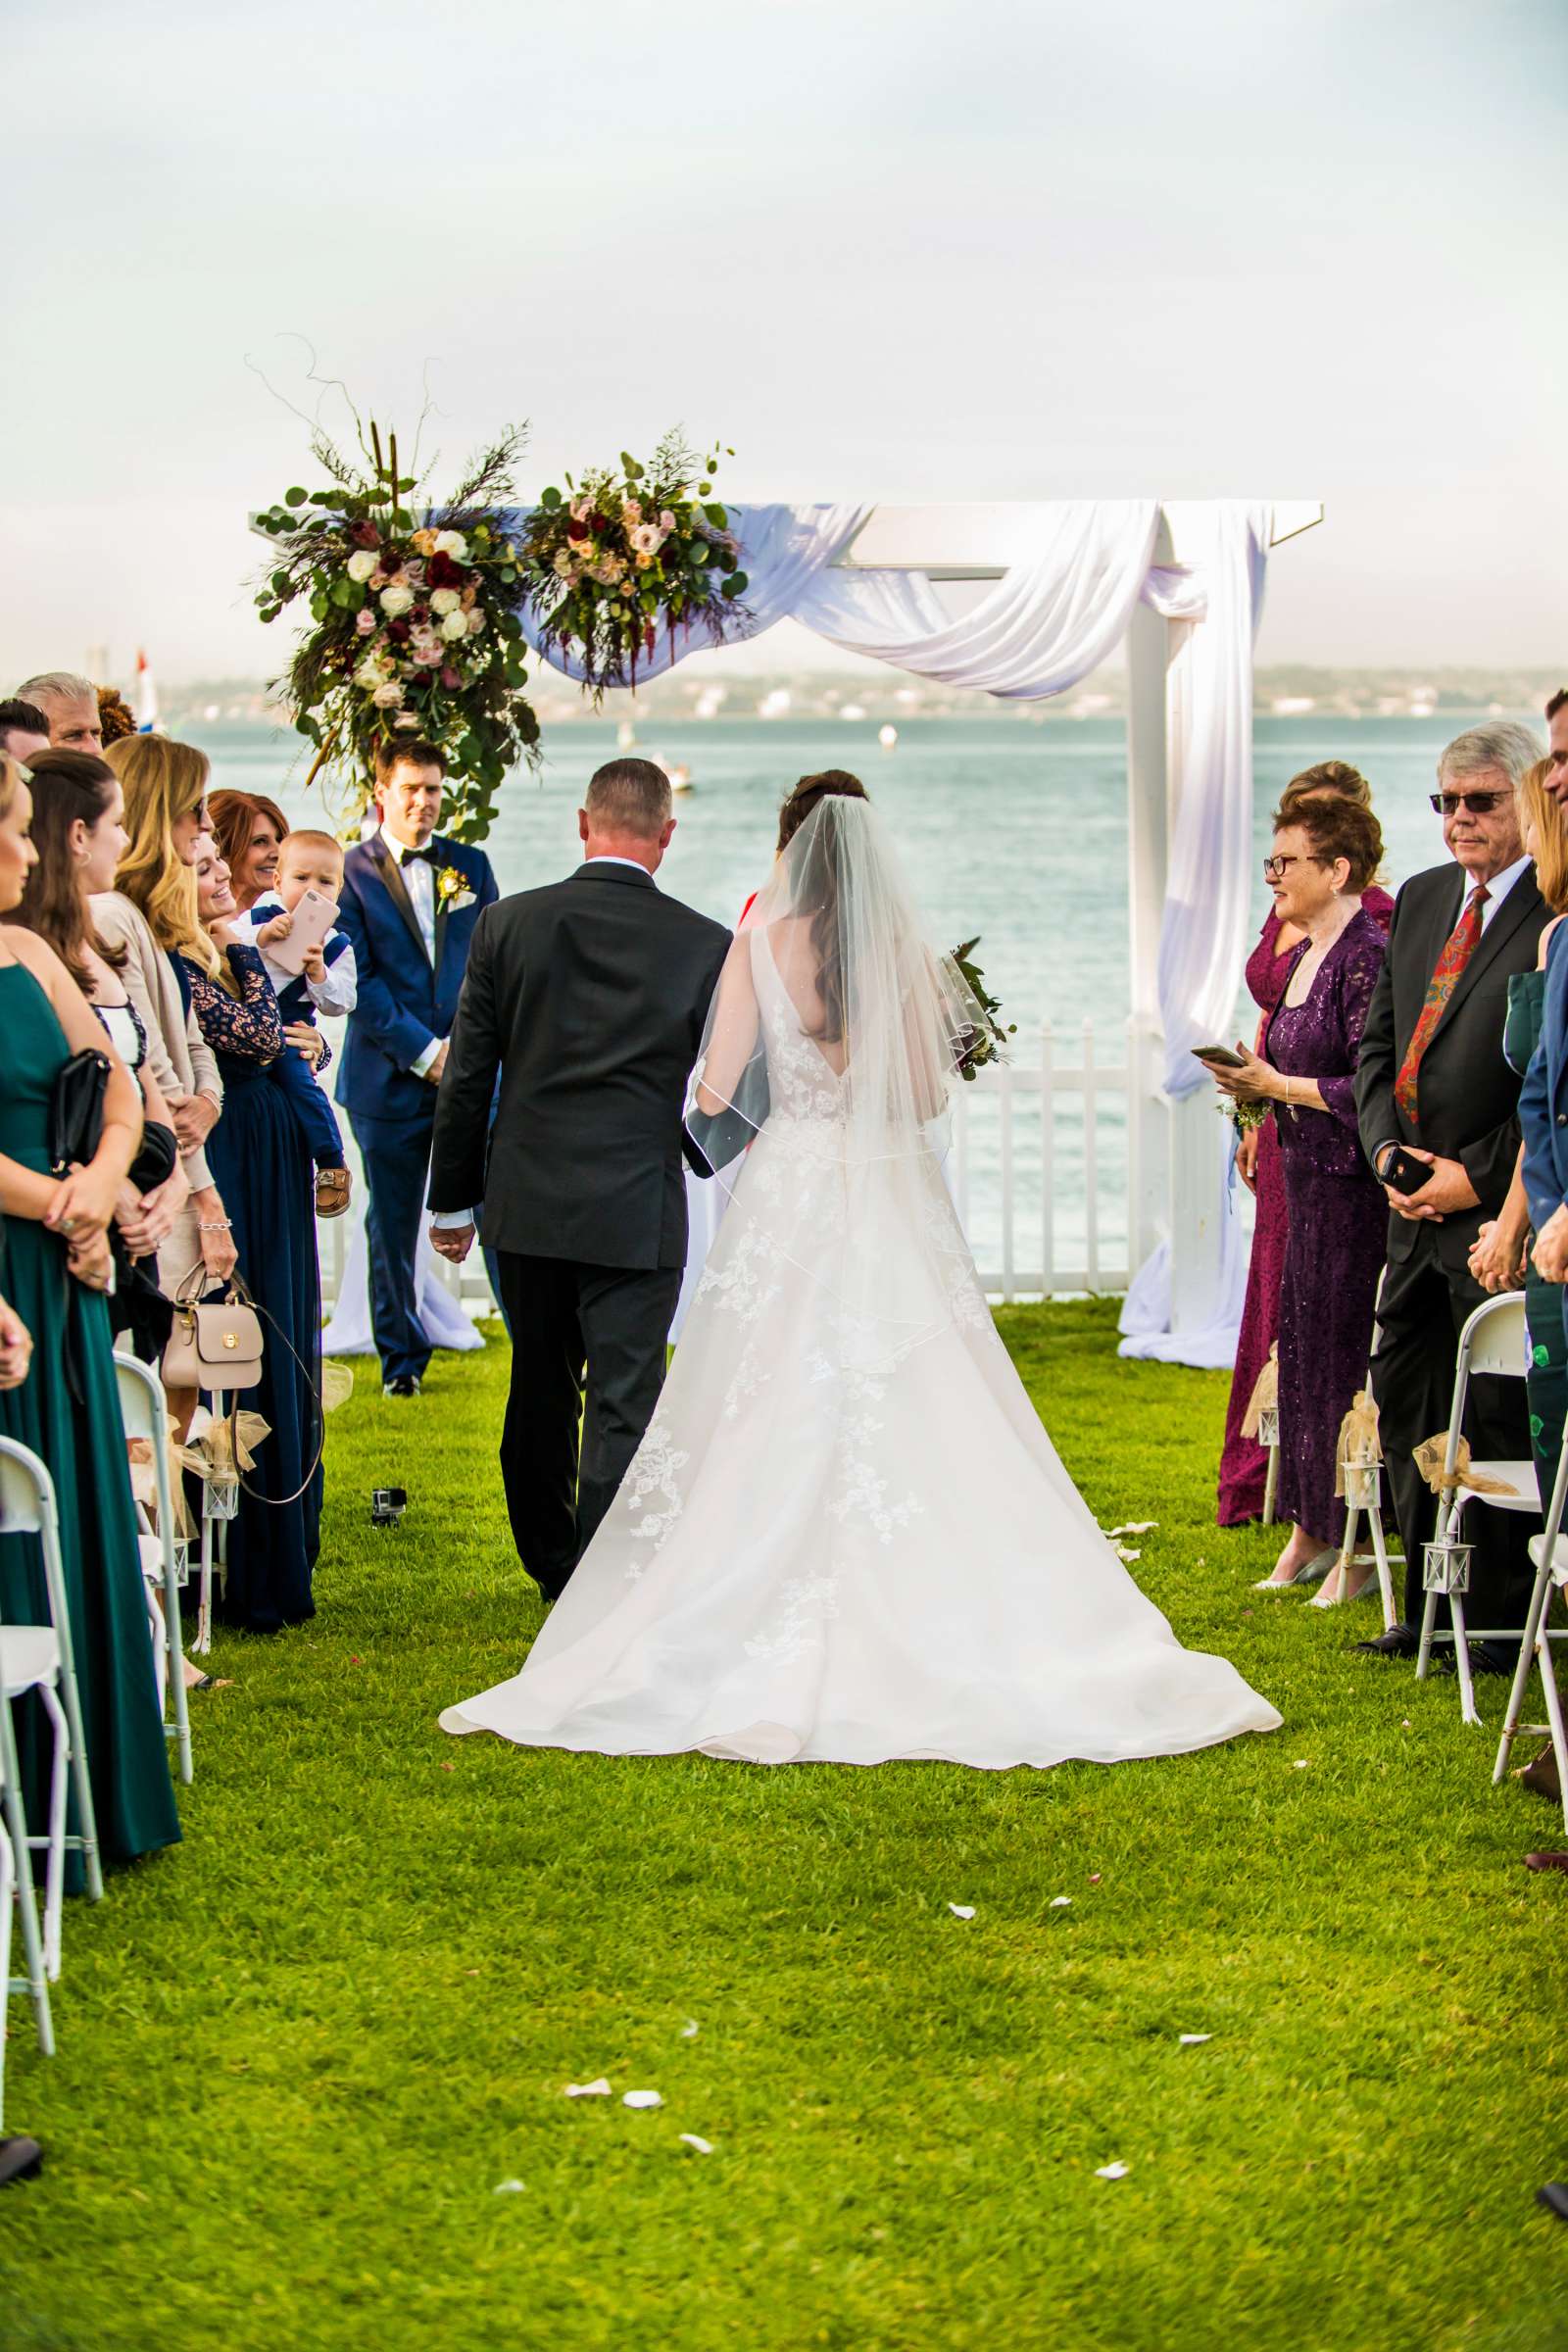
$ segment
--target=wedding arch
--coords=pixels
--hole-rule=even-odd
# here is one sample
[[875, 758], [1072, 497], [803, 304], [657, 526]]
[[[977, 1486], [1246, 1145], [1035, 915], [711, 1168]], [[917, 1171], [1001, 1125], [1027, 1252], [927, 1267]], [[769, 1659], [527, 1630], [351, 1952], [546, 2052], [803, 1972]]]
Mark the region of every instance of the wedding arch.
[[[1128, 666], [1129, 901], [1132, 1083], [1129, 1101], [1129, 1253], [1136, 1271], [1122, 1316], [1123, 1352], [1209, 1366], [1232, 1360], [1247, 1252], [1223, 1181], [1226, 1139], [1191, 1048], [1229, 1035], [1252, 902], [1252, 651], [1270, 550], [1323, 520], [1320, 503], [1137, 499], [905, 507], [865, 505], [728, 505], [729, 525], [745, 555], [747, 618], [729, 641], [743, 644], [789, 616], [838, 646], [919, 675], [1015, 700], [1046, 700], [1070, 689], [1125, 642]], [[651, 678], [710, 641], [675, 628], [661, 633], [638, 676]], [[583, 672], [523, 603], [518, 615], [534, 651], [570, 677]], [[942, 606], [936, 587], [951, 582], [989, 584], [988, 593], [957, 618]]]

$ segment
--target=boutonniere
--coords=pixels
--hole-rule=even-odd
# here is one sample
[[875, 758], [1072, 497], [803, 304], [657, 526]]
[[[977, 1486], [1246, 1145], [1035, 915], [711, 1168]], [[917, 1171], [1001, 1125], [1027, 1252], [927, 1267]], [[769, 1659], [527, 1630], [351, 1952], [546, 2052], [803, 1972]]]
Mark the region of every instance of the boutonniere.
[[449, 913], [454, 913], [474, 903], [476, 894], [458, 867], [449, 865], [439, 870], [436, 877], [436, 890], [438, 906]]

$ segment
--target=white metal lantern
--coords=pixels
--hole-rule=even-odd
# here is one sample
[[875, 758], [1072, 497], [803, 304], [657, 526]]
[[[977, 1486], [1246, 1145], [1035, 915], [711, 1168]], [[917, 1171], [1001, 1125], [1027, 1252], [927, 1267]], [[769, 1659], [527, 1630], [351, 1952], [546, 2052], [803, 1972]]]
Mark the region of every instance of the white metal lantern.
[[1257, 1443], [1265, 1449], [1277, 1448], [1280, 1441], [1278, 1405], [1260, 1408], [1257, 1432]]
[[203, 1484], [202, 1496], [202, 1514], [205, 1519], [213, 1521], [226, 1521], [236, 1518], [239, 1494], [238, 1481], [207, 1479]]
[[1448, 1595], [1468, 1593], [1473, 1544], [1450, 1536], [1440, 1536], [1423, 1546], [1423, 1590], [1428, 1592]]
[[1346, 1461], [1344, 1474], [1345, 1484], [1345, 1500], [1349, 1507], [1362, 1510], [1370, 1510], [1378, 1506], [1380, 1497], [1380, 1464], [1375, 1460]]

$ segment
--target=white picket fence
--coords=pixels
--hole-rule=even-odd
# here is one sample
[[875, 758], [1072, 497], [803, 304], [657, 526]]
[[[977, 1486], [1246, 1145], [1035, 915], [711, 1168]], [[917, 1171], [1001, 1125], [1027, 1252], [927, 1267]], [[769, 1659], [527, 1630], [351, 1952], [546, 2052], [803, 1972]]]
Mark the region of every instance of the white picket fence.
[[[1130, 1058], [1128, 1030], [1118, 1032], [1118, 1060], [1102, 1061], [1093, 1022], [1059, 1035], [1050, 1024], [1013, 1041], [1007, 1063], [993, 1065], [956, 1091], [951, 1175], [955, 1196], [988, 1296], [1000, 1299], [1069, 1294], [1121, 1293], [1130, 1281], [1128, 1232]], [[335, 1299], [345, 1255], [344, 1219], [319, 1225], [323, 1300]], [[489, 1307], [491, 1291], [477, 1250], [462, 1269], [446, 1269], [449, 1288], [475, 1311]], [[345, 1123], [345, 1149], [361, 1185], [357, 1155]]]

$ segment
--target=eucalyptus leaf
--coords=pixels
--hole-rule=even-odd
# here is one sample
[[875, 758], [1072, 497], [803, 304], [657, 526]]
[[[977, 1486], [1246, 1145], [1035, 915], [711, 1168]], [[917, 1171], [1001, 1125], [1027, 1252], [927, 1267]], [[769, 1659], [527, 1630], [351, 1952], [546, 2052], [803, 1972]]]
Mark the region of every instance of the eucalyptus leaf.
[[296, 485], [289, 488], [285, 495], [285, 505], [293, 510], [306, 504], [308, 495], [303, 486]]

